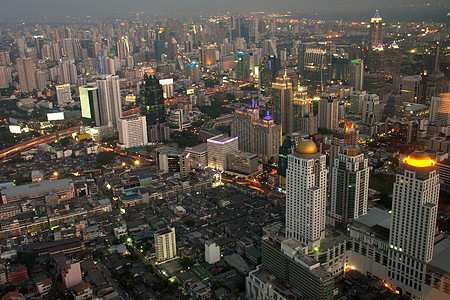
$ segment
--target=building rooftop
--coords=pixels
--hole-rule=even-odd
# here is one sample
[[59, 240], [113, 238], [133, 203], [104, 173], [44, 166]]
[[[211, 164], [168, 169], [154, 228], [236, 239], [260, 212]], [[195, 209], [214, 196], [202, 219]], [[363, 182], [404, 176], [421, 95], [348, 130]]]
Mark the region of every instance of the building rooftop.
[[49, 180], [38, 183], [34, 183], [30, 184], [11, 187], [7, 187], [2, 190], [2, 194], [6, 195], [9, 197], [11, 197], [23, 194], [34, 193], [39, 193], [39, 192], [58, 188], [66, 186], [74, 181], [71, 179], [61, 179], [57, 180]]

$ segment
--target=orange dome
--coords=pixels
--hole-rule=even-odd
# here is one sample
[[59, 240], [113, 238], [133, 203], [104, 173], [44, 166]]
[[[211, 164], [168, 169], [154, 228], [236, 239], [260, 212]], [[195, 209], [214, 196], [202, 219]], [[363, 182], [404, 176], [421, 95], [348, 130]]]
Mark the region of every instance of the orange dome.
[[313, 154], [317, 153], [317, 148], [316, 144], [313, 141], [307, 140], [303, 141], [301, 141], [298, 145], [296, 151], [300, 154]]
[[435, 165], [435, 161], [431, 159], [429, 155], [422, 151], [416, 151], [412, 153], [407, 157], [403, 159], [403, 163], [415, 167], [430, 167]]

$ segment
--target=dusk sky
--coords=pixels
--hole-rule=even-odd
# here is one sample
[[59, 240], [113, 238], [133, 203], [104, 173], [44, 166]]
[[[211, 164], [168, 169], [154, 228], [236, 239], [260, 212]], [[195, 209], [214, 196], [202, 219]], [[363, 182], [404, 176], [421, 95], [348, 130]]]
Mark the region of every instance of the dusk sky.
[[[314, 1], [296, 0], [217, 0], [163, 0], [159, 1], [153, 0], [0, 0], [1, 14], [2, 18], [20, 18], [50, 16], [81, 15], [105, 15], [119, 12], [123, 13], [133, 11], [174, 13], [211, 12], [229, 12], [272, 10], [277, 11], [304, 11], [309, 13], [311, 9], [320, 10], [322, 16], [330, 17], [334, 12], [344, 18], [349, 17], [358, 17], [359, 13], [368, 13], [378, 8], [382, 14], [391, 18], [398, 16], [402, 18], [416, 15], [415, 11], [420, 10], [420, 16], [424, 18], [435, 18], [441, 15], [445, 18], [449, 5], [444, 1], [430, 1], [430, 7], [423, 8], [424, 2], [419, 0], [400, 0], [396, 1], [384, 0], [375, 1], [359, 0], [345, 0], [341, 1], [329, 0], [318, 0]], [[423, 7], [411, 8], [406, 5], [419, 5]]]

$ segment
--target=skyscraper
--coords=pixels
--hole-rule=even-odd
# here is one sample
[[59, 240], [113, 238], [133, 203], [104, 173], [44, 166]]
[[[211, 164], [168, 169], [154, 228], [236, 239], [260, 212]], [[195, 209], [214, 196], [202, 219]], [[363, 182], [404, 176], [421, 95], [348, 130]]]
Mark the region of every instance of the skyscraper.
[[102, 125], [107, 125], [111, 127], [117, 127], [117, 122], [122, 116], [122, 109], [120, 93], [119, 78], [118, 76], [108, 75], [104, 75], [97, 81], [98, 91], [100, 103], [102, 118]]
[[383, 44], [384, 24], [380, 15], [377, 9], [374, 16], [371, 20], [369, 28], [369, 49], [374, 49], [378, 47], [380, 45], [382, 46]]
[[288, 156], [288, 165], [286, 183], [286, 237], [295, 239], [303, 243], [307, 244], [310, 251], [319, 246], [321, 239], [325, 237], [325, 223], [326, 201], [327, 179], [326, 156], [317, 152], [317, 147], [313, 141], [303, 141], [298, 144], [296, 151]]
[[[158, 79], [156, 77], [151, 71], [147, 71], [144, 77], [140, 94], [140, 100], [141, 110], [142, 114], [146, 116], [147, 122], [148, 127], [152, 125], [162, 124], [166, 122], [164, 104], [163, 91]], [[149, 140], [152, 141], [152, 139]]]
[[239, 136], [239, 150], [246, 152], [253, 152], [253, 126], [254, 122], [259, 120], [259, 109], [253, 98], [253, 100], [249, 107], [242, 109], [236, 109], [234, 115], [234, 119], [232, 123], [231, 130], [231, 136]]
[[129, 148], [142, 146], [146, 146], [148, 143], [147, 125], [145, 116], [133, 115], [118, 119], [118, 126], [119, 140], [120, 144], [122, 144], [124, 148]]
[[245, 81], [249, 79], [250, 77], [250, 56], [249, 54], [242, 51], [239, 51], [237, 57], [238, 59], [236, 75], [237, 73], [237, 79]]
[[58, 65], [59, 69], [59, 83], [64, 84], [68, 83], [71, 84], [76, 84], [77, 82], [77, 72], [76, 67], [74, 63], [74, 60], [65, 59], [60, 61]]
[[368, 158], [365, 158], [358, 147], [354, 146], [345, 146], [334, 162], [331, 169], [331, 184], [330, 188], [331, 202], [331, 209], [330, 214], [334, 220], [336, 226], [340, 225], [345, 226], [353, 220], [367, 213], [367, 208], [369, 181], [369, 171]]
[[359, 137], [359, 131], [354, 125], [353, 121], [340, 120], [338, 125], [336, 129], [333, 133], [333, 136], [331, 140], [330, 147], [331, 152], [330, 157], [331, 163], [333, 164], [338, 156], [343, 150], [345, 146], [357, 146]]
[[449, 125], [450, 123], [450, 93], [447, 93], [443, 94], [439, 95], [441, 96], [436, 96], [432, 97], [431, 101], [430, 114], [430, 122], [434, 124], [438, 124], [444, 126]]
[[266, 116], [262, 120], [253, 122], [253, 153], [257, 154], [264, 163], [268, 163], [271, 159], [278, 155], [278, 152], [281, 144], [282, 134], [282, 130], [281, 125], [276, 124], [270, 114], [268, 110]]
[[349, 81], [349, 85], [354, 87], [354, 90], [357, 91], [362, 90], [363, 87], [364, 65], [363, 61], [360, 59], [355, 59], [350, 62], [349, 74], [350, 76]]
[[318, 121], [319, 119], [318, 126], [320, 128], [325, 128], [329, 130], [333, 130], [337, 127], [338, 123], [338, 106], [339, 102], [335, 94], [329, 93], [323, 93], [319, 101], [318, 116]]
[[293, 132], [299, 132], [311, 135], [317, 133], [317, 116], [314, 116], [313, 109], [313, 105], [310, 99], [306, 99], [302, 97], [301, 93], [294, 93], [294, 97], [292, 103]]
[[364, 95], [364, 98], [362, 102], [361, 109], [361, 120], [362, 124], [371, 125], [375, 125], [375, 123], [379, 121], [380, 117], [380, 101], [379, 96], [373, 93], [369, 93]]
[[100, 102], [98, 92], [98, 88], [95, 84], [91, 84], [86, 86], [80, 86], [79, 89], [80, 98], [81, 106], [81, 112], [84, 125], [93, 127], [102, 125], [102, 119], [100, 106]]
[[423, 291], [426, 275], [427, 264], [431, 261], [433, 256], [434, 242], [440, 185], [438, 172], [434, 162], [425, 152], [416, 151], [401, 159], [397, 172], [393, 190], [392, 214], [389, 244], [389, 259], [388, 276], [391, 280], [394, 288], [399, 287], [402, 293], [409, 293], [413, 296]]
[[209, 45], [203, 45], [201, 49], [201, 55], [202, 65], [205, 66], [210, 66], [216, 63], [216, 56], [217, 50], [215, 46], [216, 45], [211, 44]]
[[285, 71], [284, 75], [276, 78], [276, 82], [272, 83], [272, 112], [275, 123], [282, 125], [282, 129], [283, 135], [286, 134], [292, 133], [293, 128], [292, 107], [292, 102], [293, 94], [292, 83]]
[[17, 58], [16, 61], [17, 69], [19, 77], [19, 81], [22, 92], [30, 92], [37, 88], [36, 77], [36, 69], [34, 64], [31, 58]]

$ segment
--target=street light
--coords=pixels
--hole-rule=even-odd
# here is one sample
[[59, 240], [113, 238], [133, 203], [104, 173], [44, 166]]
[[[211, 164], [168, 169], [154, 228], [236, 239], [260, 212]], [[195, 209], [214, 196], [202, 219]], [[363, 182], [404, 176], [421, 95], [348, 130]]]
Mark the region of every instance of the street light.
[[135, 163], [135, 165], [139, 165], [140, 164], [139, 160], [137, 160], [133, 163]]

